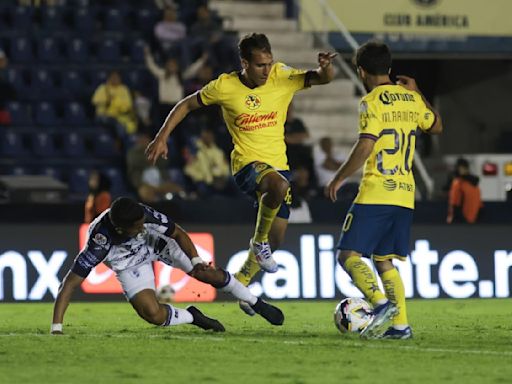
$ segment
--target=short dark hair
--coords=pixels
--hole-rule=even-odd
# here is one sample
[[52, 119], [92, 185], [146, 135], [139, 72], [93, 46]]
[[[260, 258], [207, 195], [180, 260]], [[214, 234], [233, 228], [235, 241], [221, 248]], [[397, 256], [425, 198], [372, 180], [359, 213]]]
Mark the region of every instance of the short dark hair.
[[252, 33], [244, 36], [240, 41], [238, 46], [239, 52], [240, 57], [248, 61], [252, 60], [251, 59], [253, 50], [261, 50], [265, 52], [272, 53], [270, 43], [268, 39], [265, 34]]
[[469, 161], [466, 159], [462, 157], [461, 157], [456, 160], [456, 167], [463, 167], [469, 169]]
[[361, 46], [356, 52], [354, 60], [355, 65], [362, 68], [371, 75], [384, 75], [388, 74], [391, 67], [392, 59], [389, 47], [384, 43], [376, 41], [369, 41]]
[[137, 221], [144, 217], [144, 210], [142, 206], [135, 200], [128, 197], [119, 197], [112, 203], [110, 209], [109, 216], [114, 226], [118, 226], [124, 228], [130, 227], [132, 225]]

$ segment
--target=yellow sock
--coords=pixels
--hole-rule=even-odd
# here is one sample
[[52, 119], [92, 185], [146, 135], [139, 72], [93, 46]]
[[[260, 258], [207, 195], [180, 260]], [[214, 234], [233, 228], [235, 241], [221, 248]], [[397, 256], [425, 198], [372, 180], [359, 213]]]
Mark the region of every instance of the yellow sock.
[[278, 212], [280, 207], [274, 209], [267, 207], [260, 199], [260, 202], [257, 216], [255, 232], [253, 237], [254, 241], [261, 243], [262, 242], [268, 242], [268, 235], [272, 225], [272, 223]]
[[260, 269], [259, 265], [253, 252], [249, 250], [248, 256], [240, 270], [234, 274], [234, 277], [241, 282], [244, 286], [248, 286], [250, 282], [254, 276]]
[[364, 295], [367, 300], [374, 306], [375, 306], [386, 300], [385, 295], [380, 290], [375, 275], [369, 266], [363, 261], [361, 257], [355, 256], [351, 256], [344, 262], [344, 268], [351, 277], [355, 285]]
[[397, 269], [395, 268], [390, 270], [383, 273], [381, 277], [384, 287], [385, 292], [388, 299], [397, 306], [399, 312], [392, 320], [393, 325], [408, 325], [408, 321], [407, 317], [405, 295], [405, 291], [403, 283], [399, 273]]

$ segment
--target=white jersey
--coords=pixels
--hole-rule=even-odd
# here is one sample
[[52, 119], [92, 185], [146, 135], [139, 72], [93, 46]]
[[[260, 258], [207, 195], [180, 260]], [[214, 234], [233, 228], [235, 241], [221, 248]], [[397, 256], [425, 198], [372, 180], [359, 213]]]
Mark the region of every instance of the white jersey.
[[95, 266], [102, 262], [117, 273], [121, 271], [135, 267], [149, 261], [157, 260], [164, 250], [168, 252], [170, 246], [178, 247], [177, 243], [171, 238], [175, 228], [175, 223], [169, 220], [167, 216], [147, 206], [143, 205], [145, 213], [144, 231], [132, 238], [119, 235], [115, 230], [108, 216], [109, 208], [105, 211], [90, 224], [88, 232], [88, 238], [85, 246], [78, 255], [72, 268], [73, 272], [82, 277], [86, 277]]

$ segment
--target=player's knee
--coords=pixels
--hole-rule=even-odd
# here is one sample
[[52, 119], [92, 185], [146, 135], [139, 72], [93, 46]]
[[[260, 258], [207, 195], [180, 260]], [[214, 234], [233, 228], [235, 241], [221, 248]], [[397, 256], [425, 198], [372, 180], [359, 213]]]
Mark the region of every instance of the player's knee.
[[159, 325], [163, 323], [165, 320], [164, 316], [162, 314], [163, 311], [161, 310], [160, 305], [156, 304], [158, 305], [154, 305], [148, 306], [143, 308], [139, 313], [143, 319], [150, 323], [155, 325]]

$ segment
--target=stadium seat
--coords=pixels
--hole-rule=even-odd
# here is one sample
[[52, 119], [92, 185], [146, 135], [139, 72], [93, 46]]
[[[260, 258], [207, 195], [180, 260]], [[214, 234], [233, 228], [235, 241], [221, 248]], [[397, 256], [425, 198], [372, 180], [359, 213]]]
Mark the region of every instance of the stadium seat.
[[2, 156], [9, 157], [23, 157], [28, 154], [28, 150], [23, 142], [22, 136], [18, 133], [12, 130], [0, 130], [0, 152]]
[[46, 166], [39, 170], [38, 174], [48, 176], [58, 180], [63, 180], [63, 174], [61, 169], [49, 166]]
[[55, 80], [50, 72], [46, 70], [39, 69], [32, 72], [31, 95], [29, 95], [30, 99], [37, 101], [38, 100], [42, 100], [53, 101], [59, 99], [60, 95], [57, 88], [55, 84]]
[[88, 43], [82, 39], [78, 38], [74, 38], [66, 42], [66, 54], [68, 59], [73, 62], [79, 63], [83, 63], [89, 60], [89, 50]]
[[19, 176], [30, 175], [34, 173], [30, 168], [25, 167], [23, 166], [17, 165], [13, 167], [10, 167], [9, 170], [9, 174], [15, 176]]
[[102, 132], [95, 136], [93, 145], [94, 155], [98, 157], [112, 157], [117, 156], [118, 152], [113, 139], [108, 133]]
[[139, 63], [143, 63], [144, 61], [144, 47], [146, 46], [146, 42], [142, 39], [138, 39], [131, 43], [130, 54], [130, 56], [133, 62]]
[[85, 141], [83, 136], [75, 132], [65, 133], [63, 139], [63, 152], [66, 156], [71, 157], [81, 157], [86, 154], [86, 150]]
[[122, 12], [118, 8], [109, 9], [105, 11], [104, 17], [103, 30], [107, 31], [120, 32], [125, 32], [126, 27], [125, 22], [125, 18]]
[[95, 27], [95, 18], [92, 12], [86, 7], [76, 9], [73, 15], [73, 21], [74, 29], [81, 33], [85, 35], [90, 34], [94, 31]]
[[64, 123], [68, 125], [79, 126], [90, 125], [91, 122], [85, 112], [84, 108], [82, 104], [77, 102], [72, 102], [65, 105], [64, 112]]
[[9, 58], [16, 63], [24, 63], [33, 61], [33, 49], [31, 41], [25, 37], [18, 37], [12, 39], [10, 45], [11, 49]]
[[111, 39], [107, 39], [101, 42], [100, 42], [98, 47], [97, 54], [97, 59], [102, 62], [115, 63], [120, 62], [122, 58], [121, 55], [120, 45], [118, 41]]
[[123, 195], [126, 191], [126, 187], [123, 175], [120, 168], [109, 167], [102, 170], [106, 177], [108, 177], [111, 183], [111, 191], [112, 195], [117, 196]]
[[88, 85], [83, 75], [79, 72], [74, 70], [70, 70], [63, 73], [61, 79], [61, 88], [66, 92], [70, 99], [75, 99], [80, 97], [85, 94], [88, 94]]
[[63, 10], [61, 7], [54, 6], [50, 7], [45, 7], [41, 8], [41, 26], [44, 31], [60, 31], [65, 30], [66, 26], [64, 22], [64, 17]]
[[42, 132], [40, 132], [34, 135], [31, 135], [32, 147], [32, 151], [36, 156], [45, 157], [55, 157], [60, 154], [55, 145], [54, 139], [53, 135]]
[[155, 10], [147, 8], [143, 8], [135, 11], [135, 28], [140, 31], [145, 35], [152, 34], [154, 26], [159, 16], [159, 12]]
[[10, 84], [15, 88], [18, 100], [28, 100], [27, 94], [28, 96], [30, 92], [30, 86], [25, 75], [23, 70], [19, 69], [11, 68], [7, 68], [7, 79]]
[[35, 120], [37, 124], [48, 127], [55, 126], [60, 124], [60, 119], [58, 118], [53, 105], [47, 102], [41, 102], [36, 105], [35, 112]]
[[7, 106], [8, 111], [10, 112], [12, 125], [17, 126], [27, 126], [33, 124], [29, 109], [27, 105], [16, 102], [10, 102]]
[[87, 195], [88, 191], [88, 180], [90, 171], [85, 168], [75, 168], [70, 171], [68, 183], [69, 187], [71, 193], [83, 196]]
[[48, 63], [53, 63], [58, 62], [62, 60], [62, 56], [58, 41], [54, 38], [46, 37], [47, 38], [40, 39], [37, 43], [37, 55], [39, 60]]
[[12, 26], [21, 31], [29, 31], [32, 27], [33, 9], [35, 8], [31, 7], [19, 6], [14, 8], [11, 16]]

